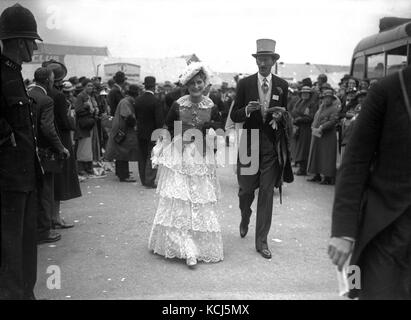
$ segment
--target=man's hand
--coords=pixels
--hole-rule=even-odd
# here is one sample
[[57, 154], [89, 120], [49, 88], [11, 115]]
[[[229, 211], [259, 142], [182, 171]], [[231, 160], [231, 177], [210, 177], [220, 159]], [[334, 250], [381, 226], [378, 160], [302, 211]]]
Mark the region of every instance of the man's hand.
[[333, 237], [330, 241], [328, 248], [328, 254], [330, 258], [332, 261], [332, 263], [338, 266], [338, 270], [341, 271], [346, 261], [351, 253], [353, 249], [353, 241], [348, 240], [348, 239]]
[[259, 102], [255, 101], [251, 101], [247, 104], [246, 109], [246, 115], [247, 117], [253, 112], [261, 109], [261, 106]]
[[64, 151], [63, 149], [62, 154], [64, 159], [68, 159], [70, 157], [70, 153], [68, 149], [64, 148]]

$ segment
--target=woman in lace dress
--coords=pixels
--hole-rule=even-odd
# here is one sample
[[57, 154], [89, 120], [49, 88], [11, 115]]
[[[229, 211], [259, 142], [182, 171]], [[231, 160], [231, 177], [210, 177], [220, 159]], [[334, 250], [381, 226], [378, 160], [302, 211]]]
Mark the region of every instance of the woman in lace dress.
[[217, 262], [223, 260], [223, 247], [221, 231], [219, 220], [218, 198], [220, 194], [220, 189], [216, 174], [217, 163], [214, 151], [215, 145], [204, 141], [213, 141], [214, 137], [210, 135], [210, 131], [224, 127], [218, 112], [211, 99], [202, 94], [209, 80], [209, 71], [200, 63], [191, 63], [180, 78], [180, 82], [188, 88], [189, 94], [182, 97], [175, 102], [170, 109], [166, 118], [167, 134], [163, 134], [154, 149], [152, 159], [153, 165], [159, 165], [159, 179], [157, 191], [160, 197], [149, 240], [149, 249], [158, 254], [168, 258], [176, 258], [185, 259], [188, 266], [193, 267], [198, 261], [211, 262]]

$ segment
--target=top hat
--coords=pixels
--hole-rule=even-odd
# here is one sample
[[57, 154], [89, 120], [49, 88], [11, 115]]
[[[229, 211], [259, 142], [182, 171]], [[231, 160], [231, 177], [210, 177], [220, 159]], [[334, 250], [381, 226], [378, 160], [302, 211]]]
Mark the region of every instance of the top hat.
[[51, 70], [53, 71], [55, 77], [55, 81], [60, 81], [62, 80], [66, 77], [67, 73], [67, 69], [64, 64], [52, 59], [53, 60], [46, 61], [42, 63], [42, 67], [46, 67]]
[[143, 85], [147, 87], [148, 85], [148, 87], [152, 87], [156, 85], [156, 81], [155, 77], [151, 76], [148, 76], [144, 78], [144, 82]]
[[116, 82], [120, 82], [120, 83], [128, 79], [126, 78], [128, 77], [126, 77], [124, 72], [120, 71], [117, 71], [114, 76], [113, 78]]
[[256, 58], [256, 57], [260, 56], [265, 55], [273, 56], [276, 61], [280, 58], [280, 55], [276, 53], [275, 52], [276, 41], [269, 39], [258, 39], [256, 42], [257, 46], [257, 50], [256, 54], [252, 54], [252, 56]]

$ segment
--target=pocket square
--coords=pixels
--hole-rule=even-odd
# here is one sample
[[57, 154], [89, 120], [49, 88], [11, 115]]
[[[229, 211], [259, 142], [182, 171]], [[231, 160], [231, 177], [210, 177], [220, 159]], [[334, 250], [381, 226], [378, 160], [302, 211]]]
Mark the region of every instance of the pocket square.
[[278, 95], [274, 95], [273, 94], [272, 99], [278, 101], [279, 100], [279, 96]]

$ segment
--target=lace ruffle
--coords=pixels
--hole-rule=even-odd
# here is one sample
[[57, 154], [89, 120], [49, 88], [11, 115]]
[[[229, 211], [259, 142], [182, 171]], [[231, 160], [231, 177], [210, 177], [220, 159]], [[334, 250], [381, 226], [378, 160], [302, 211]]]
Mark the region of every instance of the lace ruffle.
[[203, 232], [181, 229], [154, 224], [149, 240], [149, 249], [167, 258], [175, 258], [186, 259], [190, 257], [195, 257], [198, 261], [203, 261], [208, 263], [221, 261], [224, 257], [223, 252], [223, 245], [221, 232]]
[[178, 199], [196, 204], [204, 204], [217, 201], [221, 193], [220, 190], [220, 186], [214, 169], [214, 174], [204, 175], [193, 175], [181, 174], [180, 172], [161, 166], [159, 172], [159, 176], [157, 192], [161, 197], [173, 198]]
[[198, 204], [185, 201], [179, 199], [160, 197], [159, 202], [153, 224], [160, 224], [167, 227], [173, 227], [184, 230], [191, 230], [203, 232], [221, 232], [221, 229], [218, 218], [219, 210], [217, 203], [213, 202], [206, 204]]
[[214, 175], [216, 170], [217, 162], [213, 148], [208, 147], [205, 155], [199, 152], [195, 144], [196, 143], [182, 144], [179, 143], [182, 138], [175, 138], [171, 143], [166, 141], [158, 141], [153, 149], [151, 159], [153, 167], [161, 165], [166, 167], [181, 174], [188, 175]]

